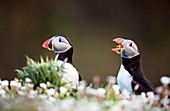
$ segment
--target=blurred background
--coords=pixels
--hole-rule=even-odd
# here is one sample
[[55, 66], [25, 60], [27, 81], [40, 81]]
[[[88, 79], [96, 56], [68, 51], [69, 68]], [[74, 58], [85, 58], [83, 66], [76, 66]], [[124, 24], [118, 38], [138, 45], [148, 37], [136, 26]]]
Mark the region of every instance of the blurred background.
[[110, 75], [117, 75], [121, 62], [120, 56], [112, 52], [111, 53], [111, 48], [117, 45], [111, 41], [117, 36], [122, 36], [134, 40], [137, 44], [142, 55], [143, 68], [146, 76], [154, 85], [158, 85], [160, 77], [164, 75], [170, 75], [170, 37], [170, 0], [141, 0], [143, 1], [135, 0], [92, 0], [50, 0], [5, 0], [0, 3], [0, 70], [0, 79], [13, 79], [16, 75], [15, 69], [23, 67], [26, 65], [26, 61], [25, 54], [35, 60], [39, 61], [40, 54], [44, 57], [49, 56], [50, 58], [54, 58], [55, 54], [41, 47], [43, 42], [54, 35], [61, 34], [67, 36], [72, 42], [74, 49], [74, 54], [73, 56], [74, 64], [85, 80], [91, 81], [94, 75], [100, 75], [103, 81], [106, 81], [106, 77]]

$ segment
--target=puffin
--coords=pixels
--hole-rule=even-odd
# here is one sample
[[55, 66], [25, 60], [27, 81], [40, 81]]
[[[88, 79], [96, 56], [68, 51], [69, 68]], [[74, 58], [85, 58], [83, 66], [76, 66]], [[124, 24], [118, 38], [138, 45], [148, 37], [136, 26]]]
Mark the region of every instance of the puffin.
[[111, 50], [116, 53], [120, 55], [122, 59], [122, 61], [117, 77], [117, 82], [121, 92], [126, 92], [126, 94], [130, 95], [135, 93], [136, 94], [141, 94], [142, 92], [146, 93], [148, 92], [152, 92], [156, 93], [155, 92], [154, 86], [151, 83], [146, 77], [143, 71], [142, 66], [141, 59], [141, 55], [135, 42], [129, 39], [117, 38], [115, 38], [112, 40], [118, 44], [119, 44], [116, 48], [112, 48]]
[[[60, 66], [64, 64], [64, 66], [62, 74], [63, 79], [64, 79], [69, 82], [70, 82], [72, 86], [77, 86], [82, 79], [79, 73], [76, 69], [73, 64], [72, 55], [73, 57], [73, 47], [69, 39], [66, 37], [62, 35], [58, 35], [54, 36], [48, 39], [44, 42], [43, 41], [42, 47], [51, 51], [53, 51], [57, 56], [58, 54], [58, 58], [56, 62], [56, 66], [60, 67]], [[67, 59], [66, 63], [65, 64], [64, 60]]]

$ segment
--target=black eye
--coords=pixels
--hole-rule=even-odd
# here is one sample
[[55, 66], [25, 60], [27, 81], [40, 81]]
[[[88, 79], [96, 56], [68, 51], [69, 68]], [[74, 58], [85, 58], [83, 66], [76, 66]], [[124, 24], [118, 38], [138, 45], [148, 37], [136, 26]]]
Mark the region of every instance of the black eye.
[[52, 48], [52, 40], [48, 43], [48, 46], [51, 50]]
[[129, 46], [132, 47], [132, 43], [130, 43]]
[[62, 42], [61, 39], [62, 38], [59, 38], [59, 42]]

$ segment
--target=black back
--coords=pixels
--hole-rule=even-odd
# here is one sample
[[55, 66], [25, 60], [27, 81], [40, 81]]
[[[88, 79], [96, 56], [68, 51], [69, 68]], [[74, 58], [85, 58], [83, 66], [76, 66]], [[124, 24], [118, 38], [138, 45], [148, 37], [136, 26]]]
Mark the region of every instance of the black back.
[[139, 84], [139, 90], [138, 88], [137, 93], [152, 91], [155, 92], [155, 90], [153, 86], [147, 78], [146, 78], [142, 69], [141, 59], [139, 58], [141, 58], [140, 54], [136, 56], [135, 57], [130, 59], [126, 58], [122, 58], [122, 63], [125, 68], [133, 77], [132, 85], [133, 91], [136, 84]]
[[60, 53], [58, 57], [58, 60], [62, 60], [63, 61], [67, 58], [68, 59], [67, 62], [73, 64], [72, 59], [73, 52], [73, 48], [71, 47], [70, 49], [63, 53]]

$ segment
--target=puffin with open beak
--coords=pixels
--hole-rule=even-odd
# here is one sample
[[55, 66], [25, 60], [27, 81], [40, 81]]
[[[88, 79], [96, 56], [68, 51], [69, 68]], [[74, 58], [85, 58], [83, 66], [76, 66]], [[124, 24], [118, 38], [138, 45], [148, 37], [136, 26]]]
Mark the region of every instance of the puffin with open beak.
[[56, 63], [56, 66], [60, 66], [59, 67], [63, 64], [65, 59], [67, 58], [67, 63], [64, 64], [64, 67], [62, 75], [64, 79], [70, 82], [71, 82], [71, 84], [75, 86], [79, 84], [79, 81], [83, 80], [82, 79], [80, 75], [76, 69], [73, 65], [72, 57], [73, 53], [73, 47], [71, 43], [68, 38], [65, 38], [67, 37], [60, 35], [56, 35], [58, 36], [53, 36], [53, 37], [45, 41], [42, 45], [42, 47], [43, 47], [49, 50], [55, 52], [53, 53], [58, 54], [58, 59]]
[[120, 45], [115, 48], [110, 49], [114, 52], [115, 52], [120, 55], [122, 59], [122, 63], [120, 67], [120, 69], [117, 76], [117, 82], [121, 92], [127, 92], [129, 95], [133, 93], [134, 91], [136, 94], [140, 94], [143, 92], [147, 92], [152, 91], [150, 92], [155, 92], [155, 90], [153, 86], [150, 81], [146, 78], [142, 69], [141, 58], [141, 56], [138, 50], [137, 46], [132, 40], [120, 38], [116, 38], [112, 40]]

